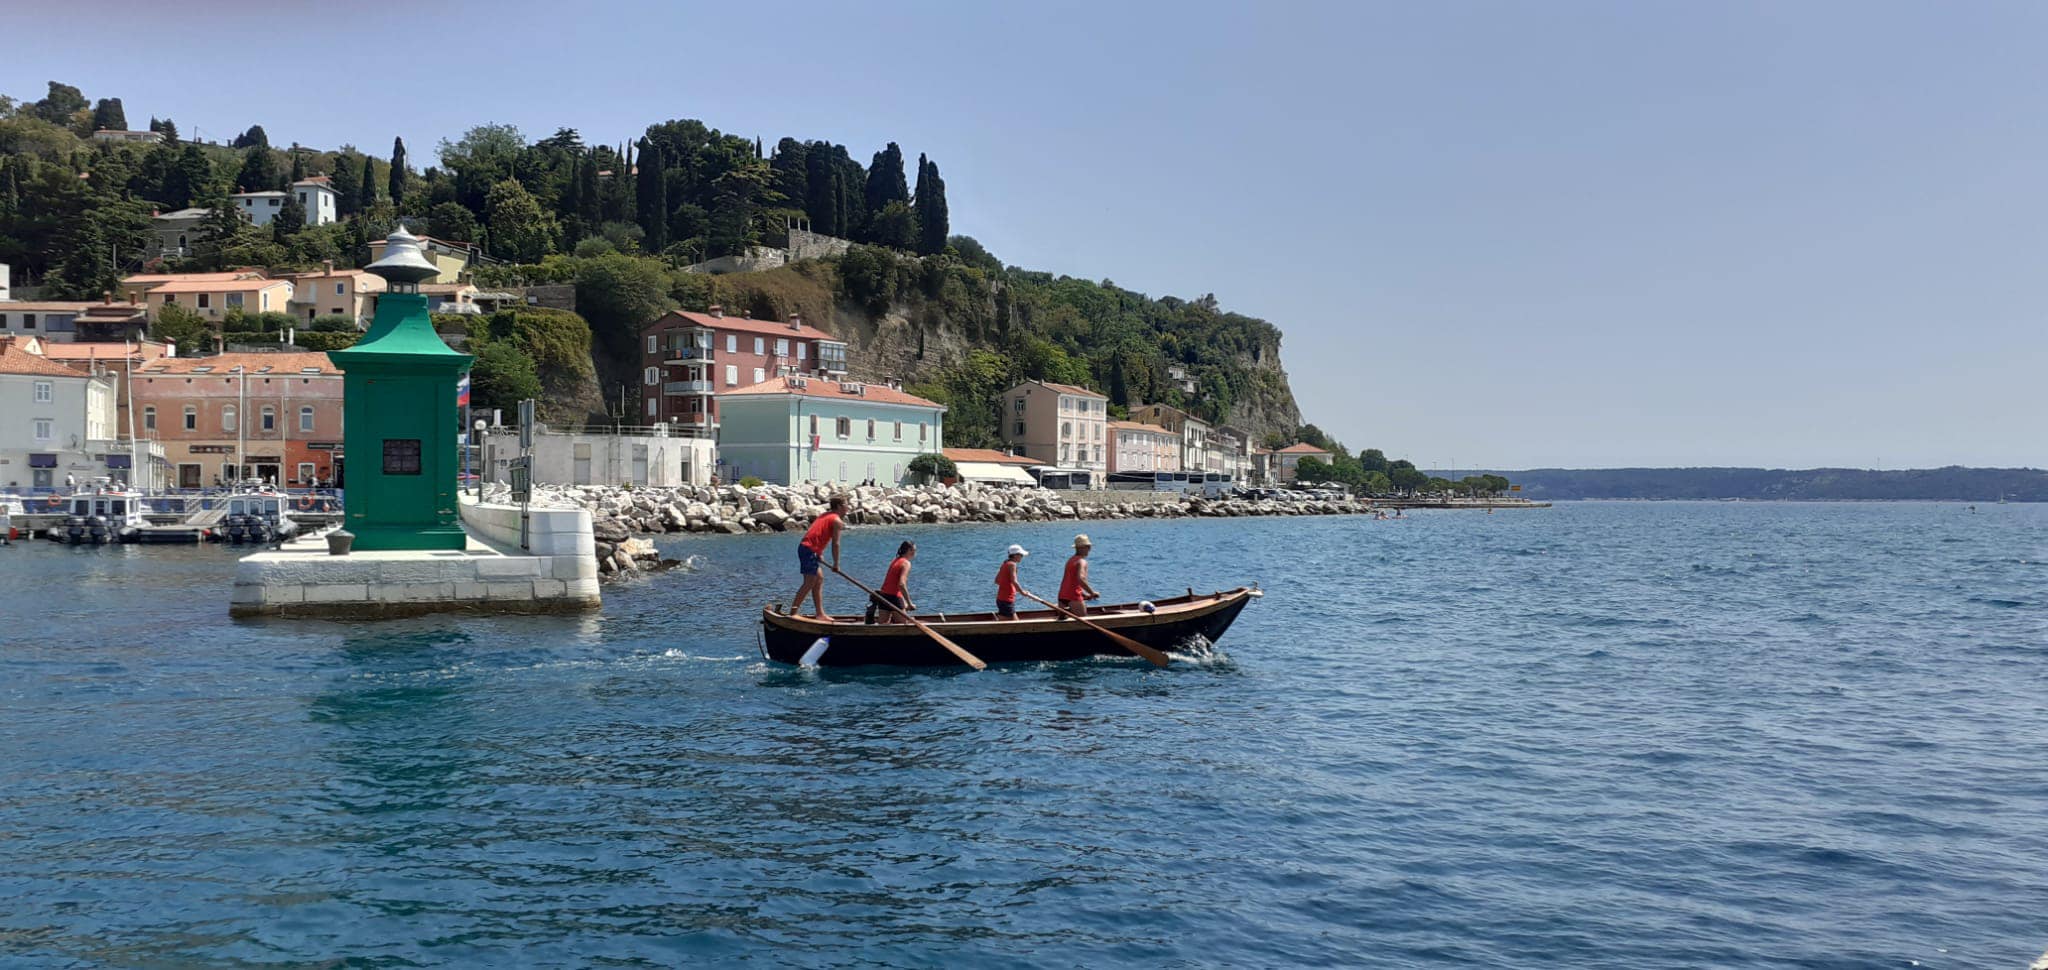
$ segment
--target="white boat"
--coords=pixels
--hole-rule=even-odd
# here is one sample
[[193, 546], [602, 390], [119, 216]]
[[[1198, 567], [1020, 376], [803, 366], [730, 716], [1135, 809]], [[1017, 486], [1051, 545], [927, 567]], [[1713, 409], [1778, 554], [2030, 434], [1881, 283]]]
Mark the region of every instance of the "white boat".
[[143, 513], [145, 496], [140, 492], [103, 477], [94, 480], [89, 488], [75, 492], [63, 500], [64, 519], [48, 528], [49, 537], [62, 543], [94, 545], [133, 541], [148, 523]]
[[244, 483], [225, 501], [223, 515], [211, 530], [212, 536], [222, 542], [268, 544], [282, 541], [300, 530], [301, 524], [291, 516], [291, 497], [269, 486], [258, 483]]

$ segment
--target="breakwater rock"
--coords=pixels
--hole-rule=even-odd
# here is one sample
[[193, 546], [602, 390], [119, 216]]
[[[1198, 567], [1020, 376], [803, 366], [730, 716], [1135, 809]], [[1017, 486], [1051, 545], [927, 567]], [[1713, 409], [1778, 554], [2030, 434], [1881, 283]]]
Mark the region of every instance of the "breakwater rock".
[[[854, 525], [989, 523], [1029, 521], [1354, 514], [1371, 511], [1373, 504], [1363, 499], [1301, 500], [1210, 499], [1150, 492], [1076, 492], [963, 485], [882, 486], [840, 486], [810, 483], [797, 485], [644, 487], [535, 485], [532, 501], [536, 507], [582, 507], [591, 513], [601, 574], [608, 575], [657, 567], [662, 563], [652, 543], [641, 536], [686, 532], [739, 534], [751, 532], [800, 531], [825, 511], [830, 497], [841, 493], [849, 499], [848, 522]], [[490, 486], [486, 495], [509, 502], [505, 486]]]

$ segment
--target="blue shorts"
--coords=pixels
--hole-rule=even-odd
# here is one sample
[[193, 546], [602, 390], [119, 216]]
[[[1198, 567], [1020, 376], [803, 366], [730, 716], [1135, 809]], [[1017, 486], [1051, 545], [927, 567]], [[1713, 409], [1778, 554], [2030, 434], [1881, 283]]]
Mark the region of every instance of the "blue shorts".
[[1010, 601], [996, 600], [996, 616], [1004, 618], [1012, 618], [1016, 617], [1015, 601]]
[[816, 575], [820, 574], [820, 560], [818, 554], [807, 547], [800, 544], [798, 551], [800, 574], [805, 576]]

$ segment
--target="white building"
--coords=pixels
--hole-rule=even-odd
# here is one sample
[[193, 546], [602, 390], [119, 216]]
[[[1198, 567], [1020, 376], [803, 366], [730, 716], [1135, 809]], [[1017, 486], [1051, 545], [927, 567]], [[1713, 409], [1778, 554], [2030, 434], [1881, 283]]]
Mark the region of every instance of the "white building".
[[8, 264], [0, 263], [0, 301], [6, 301], [11, 300], [11, 269]]
[[[669, 435], [667, 427], [625, 428], [622, 434], [599, 428], [583, 432], [558, 431], [537, 425], [530, 456], [532, 481], [541, 484], [668, 486], [709, 482], [715, 464], [715, 447], [710, 438]], [[501, 427], [487, 430], [482, 439], [490, 481], [510, 483], [510, 461], [520, 454], [518, 429]]]
[[238, 210], [256, 226], [268, 226], [281, 210], [286, 199], [295, 196], [305, 211], [305, 225], [312, 226], [329, 224], [338, 220], [337, 203], [338, 196], [325, 175], [294, 182], [289, 193], [282, 191], [261, 191], [236, 193], [229, 196]]
[[[0, 486], [11, 490], [62, 489], [68, 478], [81, 482], [108, 475], [126, 480], [131, 462], [129, 443], [120, 439], [115, 426], [117, 388], [112, 378], [67, 366], [39, 355], [39, 341], [21, 338], [0, 338]], [[151, 443], [145, 465], [161, 457], [161, 448]]]

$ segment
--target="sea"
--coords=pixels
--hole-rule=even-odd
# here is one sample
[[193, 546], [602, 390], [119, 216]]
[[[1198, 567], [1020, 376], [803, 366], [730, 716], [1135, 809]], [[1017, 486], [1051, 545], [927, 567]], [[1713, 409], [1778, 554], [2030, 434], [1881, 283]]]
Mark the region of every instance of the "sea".
[[[795, 591], [794, 535], [668, 537], [660, 545], [681, 567], [608, 585], [602, 612], [573, 617], [440, 617], [369, 623], [227, 619], [232, 548], [0, 548], [0, 965], [28, 967], [664, 967], [686, 965], [909, 967], [1579, 967], [2022, 968], [2048, 948], [2048, 505], [1584, 503], [1492, 514], [1093, 522], [1093, 576], [1109, 602], [1259, 584], [1266, 593], [1217, 644], [1187, 644], [1164, 671], [1132, 659], [965, 669], [798, 669], [762, 661], [758, 610]], [[1026, 545], [1025, 584], [1051, 591], [1077, 523], [853, 529], [847, 565], [877, 582], [899, 540], [920, 543], [910, 588], [926, 610], [986, 610], [1004, 547]], [[860, 596], [830, 576], [828, 608], [852, 613]]]

